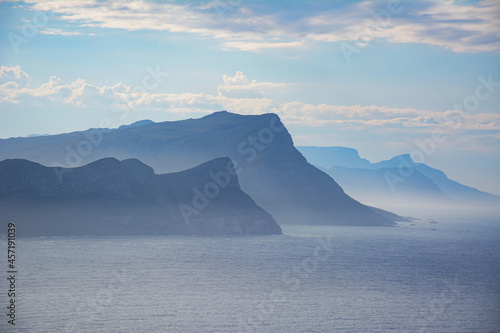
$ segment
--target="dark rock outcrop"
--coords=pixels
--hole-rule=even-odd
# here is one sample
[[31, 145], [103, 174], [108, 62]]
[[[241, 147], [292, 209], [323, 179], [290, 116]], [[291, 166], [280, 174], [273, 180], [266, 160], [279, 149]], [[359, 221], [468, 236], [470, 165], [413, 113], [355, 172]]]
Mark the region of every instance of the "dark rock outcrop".
[[187, 234], [213, 235], [218, 234], [281, 234], [281, 229], [271, 215], [258, 206], [252, 199], [240, 189], [237, 175], [229, 158], [218, 158], [188, 170], [170, 174], [156, 175], [152, 168], [135, 159], [119, 161], [113, 158], [105, 158], [79, 168], [52, 168], [22, 159], [0, 161], [0, 219], [16, 222], [20, 236], [114, 235]]

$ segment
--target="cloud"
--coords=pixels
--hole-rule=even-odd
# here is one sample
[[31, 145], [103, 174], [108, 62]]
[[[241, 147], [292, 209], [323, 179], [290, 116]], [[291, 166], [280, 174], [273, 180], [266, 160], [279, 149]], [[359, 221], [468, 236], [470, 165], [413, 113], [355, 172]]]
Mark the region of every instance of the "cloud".
[[25, 72], [21, 70], [20, 66], [10, 67], [1, 66], [0, 71], [0, 102], [28, 105], [42, 105], [48, 107], [54, 104], [68, 104], [82, 107], [97, 106], [105, 105], [109, 100], [114, 98], [124, 91], [128, 91], [132, 94], [130, 87], [126, 87], [120, 83], [110, 87], [106, 86], [100, 87], [87, 83], [85, 80], [80, 78], [73, 82], [67, 84], [55, 76], [51, 76], [48, 81], [37, 87], [30, 87], [29, 84], [31, 77]]
[[[185, 3], [164, 3], [149, 1], [133, 1], [129, 2], [109, 1], [102, 2], [93, 0], [71, 1], [54, 0], [56, 1], [32, 1], [34, 10], [43, 11], [51, 11], [61, 15], [60, 19], [78, 23], [78, 24], [85, 27], [96, 27], [112, 29], [121, 29], [130, 31], [145, 30], [168, 31], [178, 33], [193, 33], [203, 35], [209, 35], [219, 38], [223, 38], [238, 34], [225, 29], [223, 23], [216, 14], [215, 10], [208, 8], [204, 10]], [[241, 31], [240, 37], [249, 37], [248, 32]]]
[[21, 88], [29, 86], [31, 81], [31, 77], [25, 72], [21, 68], [18, 64], [18, 66], [12, 66], [14, 67], [2, 66], [0, 68], [0, 87], [9, 88]]
[[486, 0], [473, 3], [448, 0], [437, 0], [412, 2], [376, 1], [338, 2], [315, 1], [311, 2], [297, 2], [293, 5], [284, 6], [277, 2], [270, 2], [263, 6], [251, 1], [231, 2], [215, 1], [202, 4], [191, 2], [168, 2], [136, 1], [126, 2], [89, 0], [81, 1], [33, 1], [32, 8], [41, 11], [51, 11], [60, 15], [60, 19], [73, 22], [79, 27], [96, 27], [108, 29], [168, 31], [174, 33], [187, 33], [223, 39], [222, 47], [227, 50], [257, 52], [267, 49], [304, 47], [304, 41], [325, 42], [355, 42], [356, 47], [363, 47], [373, 40], [383, 40], [393, 43], [417, 43], [438, 46], [457, 52], [472, 52], [499, 51], [500, 11], [500, 1]]
[[411, 128], [416, 128], [431, 131], [437, 127], [453, 130], [457, 129], [468, 130], [477, 130], [496, 131], [500, 130], [500, 114], [483, 113], [473, 114], [465, 118], [456, 110], [451, 110], [443, 112], [420, 110], [409, 108], [391, 108], [384, 106], [367, 106], [355, 105], [351, 106], [319, 105], [306, 104], [298, 102], [290, 102], [282, 104], [281, 109], [282, 118], [287, 122], [291, 124], [305, 124], [311, 126], [322, 126], [335, 125], [372, 127], [388, 128], [397, 128], [405, 131]]
[[309, 19], [310, 26], [315, 28], [308, 31], [308, 37], [316, 41], [331, 42], [355, 42], [355, 46], [361, 48], [376, 40], [385, 40], [392, 43], [416, 43], [432, 45], [442, 47], [455, 52], [469, 52], [474, 53], [486, 51], [500, 51], [499, 29], [500, 1], [479, 1], [476, 5], [450, 1], [434, 0], [436, 1], [402, 2], [396, 6], [392, 6], [390, 1], [382, 1], [378, 2], [366, 1], [353, 5], [350, 11], [337, 16], [335, 10], [319, 14]]
[[41, 34], [50, 35], [70, 36], [80, 35], [83, 33], [79, 32], [73, 32], [63, 31], [59, 29], [48, 28], [41, 31], [40, 32]]
[[431, 131], [437, 127], [449, 130], [463, 130], [485, 132], [500, 131], [500, 114], [476, 113], [465, 118], [456, 110], [440, 112], [407, 108], [394, 108], [383, 106], [369, 106], [355, 105], [343, 106], [322, 104], [316, 105], [293, 101], [280, 103], [267, 96], [276, 91], [286, 90], [290, 83], [261, 82], [250, 79], [240, 70], [234, 76], [224, 75], [215, 95], [204, 93], [169, 93], [140, 90], [120, 82], [111, 86], [98, 86], [88, 83], [82, 78], [66, 84], [60, 79], [54, 76], [38, 87], [29, 87], [31, 77], [18, 66], [12, 67], [1, 66], [0, 71], [0, 102], [27, 105], [41, 105], [48, 108], [58, 105], [71, 105], [82, 108], [96, 107], [101, 108], [127, 108], [132, 111], [151, 110], [173, 113], [207, 113], [222, 109], [241, 114], [259, 114], [271, 112], [279, 114], [285, 123], [312, 127], [337, 126], [376, 129], [406, 131]]
[[296, 48], [300, 47], [304, 45], [304, 41], [284, 42], [260, 42], [238, 41], [234, 41], [232, 42], [228, 42], [224, 43], [224, 50], [230, 51], [231, 50], [235, 50], [253, 52], [257, 53], [264, 49], [290, 48]]
[[239, 70], [234, 77], [226, 75], [223, 76], [224, 84], [218, 87], [218, 96], [223, 97], [221, 96], [236, 98], [263, 98], [266, 92], [275, 91], [285, 87], [290, 84], [285, 83], [257, 82], [256, 80], [250, 81], [244, 73]]
[[389, 41], [396, 42], [404, 42], [421, 43], [445, 47], [455, 52], [470, 52], [475, 53], [485, 51], [500, 51], [500, 1], [480, 1], [476, 6], [459, 4], [449, 1], [434, 1], [433, 5], [419, 11], [404, 24], [396, 26], [389, 31]]
[[14, 100], [8, 93], [9, 91], [18, 90], [28, 87], [31, 81], [31, 78], [26, 72], [22, 71], [20, 65], [12, 67], [2, 66], [0, 68], [0, 102], [4, 101], [7, 102], [16, 103], [15, 97]]
[[286, 87], [288, 83], [258, 82], [254, 80], [249, 80], [243, 72], [239, 71], [233, 76], [223, 75], [223, 83], [218, 88], [218, 95], [185, 92], [179, 94], [165, 93], [156, 93], [133, 88], [120, 82], [112, 86], [98, 86], [88, 83], [82, 77], [71, 83], [65, 83], [54, 75], [46, 82], [37, 87], [29, 88], [28, 84], [31, 79], [28, 74], [21, 70], [20, 66], [12, 67], [3, 66], [0, 70], [0, 102], [28, 105], [43, 105], [48, 108], [55, 104], [81, 107], [128, 108], [132, 110], [150, 109], [169, 112], [201, 112], [206, 113], [210, 110], [228, 109], [238, 113], [249, 114], [258, 114], [268, 112], [278, 112], [279, 104], [268, 98], [264, 98], [266, 94]]

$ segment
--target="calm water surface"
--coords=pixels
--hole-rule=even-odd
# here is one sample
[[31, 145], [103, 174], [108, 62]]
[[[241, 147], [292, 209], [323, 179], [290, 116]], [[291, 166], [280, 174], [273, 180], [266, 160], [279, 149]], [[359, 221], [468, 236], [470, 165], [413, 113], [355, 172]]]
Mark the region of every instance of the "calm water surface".
[[[497, 225], [454, 223], [407, 225], [395, 228], [283, 226], [284, 235], [277, 236], [227, 237], [201, 237], [189, 236], [85, 238], [22, 238], [18, 240], [17, 310], [16, 329], [7, 324], [6, 309], [0, 323], [0, 332], [274, 332], [500, 332], [500, 229]], [[7, 281], [3, 278], [0, 284], [2, 309], [7, 305]], [[0, 239], [2, 252], [6, 254], [6, 239]], [[6, 261], [1, 263], [3, 277], [6, 271]]]

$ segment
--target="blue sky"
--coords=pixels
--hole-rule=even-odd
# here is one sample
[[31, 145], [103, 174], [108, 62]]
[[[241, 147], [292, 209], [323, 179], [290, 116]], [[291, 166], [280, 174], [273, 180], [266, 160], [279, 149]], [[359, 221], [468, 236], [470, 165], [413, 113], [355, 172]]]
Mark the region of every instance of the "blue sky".
[[454, 180], [500, 195], [500, 1], [254, 1], [232, 0], [204, 1], [89, 1], [0, 1], [0, 138], [48, 133], [53, 134], [103, 126], [115, 127], [143, 119], [161, 121], [200, 117], [217, 110], [246, 114], [278, 113], [287, 126], [297, 145], [344, 146], [356, 148], [363, 157], [376, 161], [411, 152], [422, 157], [424, 163], [443, 170]]

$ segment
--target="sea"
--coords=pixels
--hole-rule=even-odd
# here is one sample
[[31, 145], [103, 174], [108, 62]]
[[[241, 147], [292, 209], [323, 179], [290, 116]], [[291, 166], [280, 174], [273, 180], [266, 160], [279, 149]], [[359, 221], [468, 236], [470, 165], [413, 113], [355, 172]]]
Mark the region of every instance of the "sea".
[[7, 278], [7, 239], [0, 239], [2, 252], [0, 294], [1, 307], [0, 332], [31, 332], [35, 333], [72, 332], [421, 332], [500, 332], [500, 222], [480, 222], [401, 223], [398, 227], [379, 227], [283, 226], [283, 235], [265, 236], [156, 236], [21, 238], [16, 241], [15, 325], [9, 324], [7, 292], [10, 286]]

